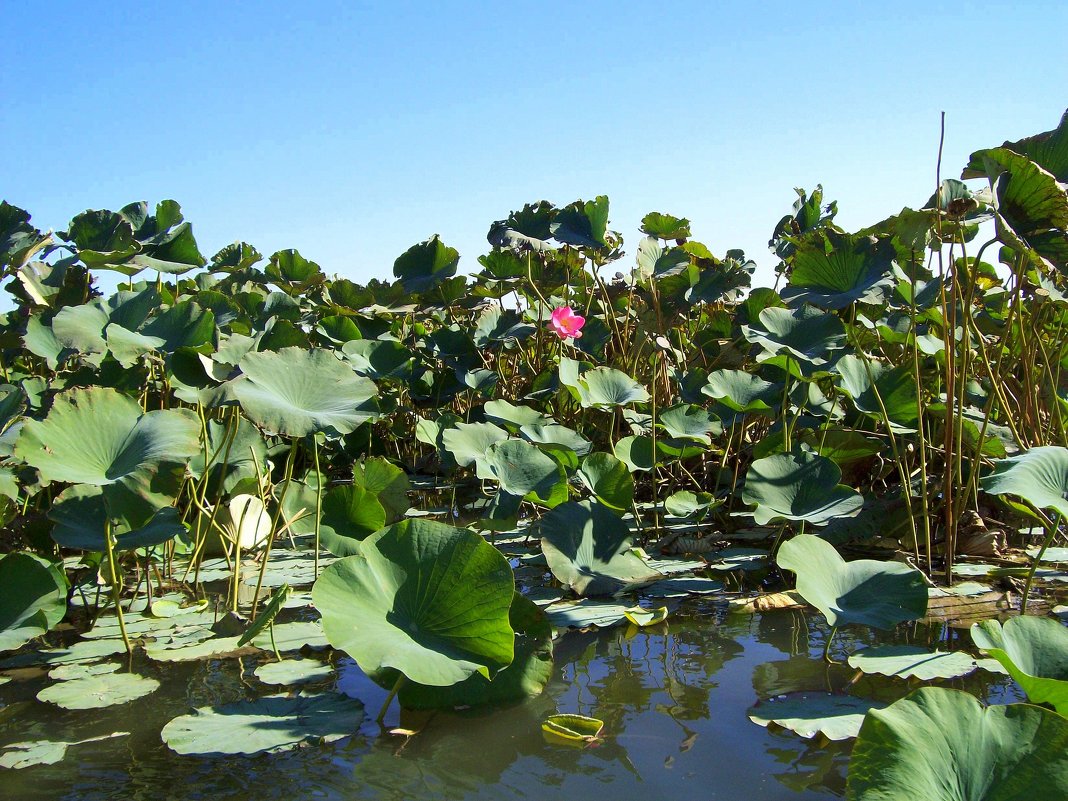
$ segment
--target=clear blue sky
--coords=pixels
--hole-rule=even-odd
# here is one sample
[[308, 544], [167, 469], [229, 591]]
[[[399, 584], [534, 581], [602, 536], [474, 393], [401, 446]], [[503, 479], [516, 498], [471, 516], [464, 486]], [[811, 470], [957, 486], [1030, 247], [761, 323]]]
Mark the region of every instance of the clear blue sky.
[[731, 3], [697, 2], [386, 3], [334, 2], [32, 3], [4, 0], [6, 45], [0, 56], [0, 196], [31, 211], [38, 227], [62, 229], [75, 213], [140, 200], [180, 200], [206, 256], [237, 238], [266, 253], [293, 246], [331, 272], [359, 280], [389, 276], [395, 256], [435, 232], [461, 251], [461, 268], [476, 269], [490, 221], [541, 197], [560, 204], [608, 193], [613, 222], [634, 254], [641, 216], [652, 209], [691, 218], [695, 236], [718, 253], [740, 246], [769, 274], [768, 235], [794, 199], [793, 187], [823, 186], [840, 205], [840, 224], [855, 229], [925, 200], [934, 189], [940, 111], [948, 113], [944, 173], [956, 177], [970, 151], [1053, 127], [1068, 103], [1068, 3]]

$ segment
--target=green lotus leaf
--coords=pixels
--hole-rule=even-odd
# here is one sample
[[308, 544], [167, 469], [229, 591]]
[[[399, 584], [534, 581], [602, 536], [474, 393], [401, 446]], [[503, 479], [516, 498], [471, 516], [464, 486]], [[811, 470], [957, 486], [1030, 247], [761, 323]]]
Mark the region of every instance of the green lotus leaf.
[[67, 582], [61, 569], [41, 558], [26, 552], [11, 552], [0, 558], [0, 622], [0, 652], [16, 649], [32, 639], [44, 634], [58, 624], [66, 613]]
[[840, 741], [856, 737], [869, 710], [878, 707], [878, 702], [853, 696], [811, 692], [800, 692], [761, 702], [749, 709], [748, 716], [751, 721], [765, 727], [770, 723], [789, 729], [803, 738], [810, 739], [820, 734], [833, 741]]
[[641, 222], [641, 231], [649, 236], [667, 240], [687, 239], [691, 237], [689, 220], [685, 218], [677, 218], [671, 215], [657, 212], [652, 212], [644, 216]]
[[492, 476], [485, 464], [489, 450], [494, 444], [508, 440], [508, 432], [490, 423], [457, 423], [454, 427], [445, 429], [441, 435], [442, 444], [445, 450], [452, 455], [458, 465], [465, 467], [475, 463], [476, 471], [480, 478], [491, 478]]
[[628, 436], [616, 442], [613, 448], [614, 455], [628, 467], [632, 472], [641, 471], [649, 471], [653, 469], [657, 462], [653, 440], [647, 436]]
[[481, 348], [489, 346], [495, 343], [503, 343], [509, 340], [515, 341], [524, 339], [534, 334], [536, 327], [525, 321], [520, 313], [513, 309], [507, 309], [494, 305], [486, 309], [480, 316], [472, 338], [475, 345]]
[[709, 562], [708, 569], [715, 572], [727, 572], [740, 571], [745, 572], [763, 570], [768, 568], [769, 551], [760, 548], [732, 547], [717, 551], [710, 552], [705, 555]]
[[825, 228], [797, 241], [788, 284], [781, 294], [782, 299], [792, 306], [808, 303], [823, 309], [838, 310], [857, 302], [877, 305], [887, 300], [895, 282], [893, 267], [896, 252], [889, 238], [874, 240], [868, 236], [844, 234]]
[[[48, 513], [48, 517], [56, 524], [50, 535], [61, 547], [100, 552], [106, 549], [104, 534], [106, 521], [117, 516], [109, 513], [102, 488], [86, 485], [77, 485], [68, 488], [58, 495]], [[134, 550], [159, 545], [187, 532], [186, 526], [180, 522], [178, 510], [170, 505], [157, 510], [147, 522], [133, 530], [125, 521], [114, 525], [112, 532], [116, 536], [115, 547], [119, 550]]]
[[35, 741], [12, 743], [4, 746], [4, 751], [0, 755], [0, 767], [11, 769], [19, 769], [39, 765], [55, 764], [64, 758], [69, 747], [82, 744], [100, 741], [122, 736], [128, 736], [129, 732], [115, 732], [110, 734], [89, 738], [75, 742], [55, 741]]
[[143, 356], [162, 348], [166, 344], [163, 339], [130, 331], [114, 323], [109, 323], [104, 330], [104, 337], [107, 349], [118, 362], [124, 367], [130, 368]]
[[[154, 479], [171, 464], [188, 460], [199, 448], [199, 425], [195, 415], [187, 410], [156, 410], [144, 413], [136, 401], [106, 386], [66, 391], [57, 396], [44, 421], [26, 420], [15, 446], [15, 454], [37, 469], [46, 480], [104, 486], [104, 495], [111, 512], [118, 516], [129, 512], [130, 497], [156, 508], [171, 504], [172, 499], [153, 485]], [[149, 509], [140, 522], [152, 513]]]
[[602, 503], [617, 510], [630, 510], [633, 501], [634, 491], [634, 481], [629, 468], [619, 459], [609, 453], [592, 453], [584, 459], [577, 474], [581, 481], [597, 498]]
[[175, 718], [165, 725], [161, 734], [164, 743], [178, 754], [215, 755], [272, 753], [294, 749], [305, 742], [328, 742], [354, 735], [363, 718], [363, 705], [358, 701], [336, 693], [289, 696], [284, 695], [266, 696], [253, 701], [242, 701], [215, 707], [198, 707], [193, 714]]
[[411, 485], [405, 472], [382, 457], [373, 457], [353, 465], [353, 478], [354, 486], [361, 487], [376, 497], [385, 510], [390, 522], [403, 516], [411, 506], [408, 495]]
[[799, 432], [798, 439], [819, 455], [830, 459], [841, 467], [869, 458], [884, 451], [884, 444], [853, 429], [831, 427], [818, 429], [807, 429]]
[[973, 695], [962, 691], [929, 687], [921, 689], [883, 709], [872, 710], [864, 720], [852, 753], [847, 784], [848, 798], [863, 801], [1004, 801], [1023, 798], [1050, 799], [1068, 797], [1068, 720], [1050, 711], [1026, 704], [983, 707]]
[[232, 492], [240, 482], [247, 480], [257, 480], [257, 468], [263, 470], [267, 459], [267, 448], [262, 435], [258, 429], [243, 417], [238, 417], [237, 423], [232, 428], [212, 420], [208, 420], [206, 449], [207, 461], [205, 463], [205, 449], [201, 449], [190, 459], [188, 467], [190, 473], [197, 479], [202, 478], [206, 469], [210, 472], [207, 489], [208, 497], [218, 496]]
[[361, 486], [336, 486], [322, 497], [322, 516], [320, 524], [320, 543], [335, 556], [351, 556], [359, 551], [358, 543], [384, 527], [387, 521], [387, 513], [377, 494]]
[[211, 259], [211, 272], [240, 272], [246, 270], [264, 257], [256, 250], [256, 248], [242, 241], [237, 241], [220, 249]]
[[666, 513], [676, 518], [703, 518], [710, 509], [721, 504], [710, 493], [704, 492], [695, 493], [691, 491], [685, 490], [674, 493], [664, 500], [664, 508]]
[[413, 353], [396, 340], [354, 339], [344, 344], [342, 350], [347, 360], [358, 375], [374, 379], [392, 378], [405, 378], [411, 374], [414, 358]]
[[551, 624], [557, 628], [576, 628], [583, 629], [595, 626], [599, 628], [608, 628], [627, 622], [625, 613], [630, 604], [613, 601], [601, 601], [588, 598], [583, 598], [576, 601], [565, 601], [552, 604], [545, 608], [545, 613]]
[[714, 371], [708, 375], [708, 382], [702, 389], [702, 393], [719, 401], [730, 409], [739, 412], [750, 412], [765, 413], [771, 411], [782, 401], [783, 385], [772, 383], [741, 370], [726, 369]]
[[134, 236], [134, 229], [129, 220], [114, 212], [105, 210], [90, 210], [78, 215], [71, 220], [68, 231], [62, 234], [64, 238], [73, 243], [77, 247], [79, 259], [92, 268], [118, 269], [128, 275], [136, 274], [141, 268], [130, 270], [118, 267], [142, 248]]
[[634, 542], [624, 521], [606, 506], [596, 501], [566, 502], [545, 515], [538, 524], [543, 552], [554, 577], [580, 595], [587, 596], [608, 595], [661, 578], [662, 574], [652, 569], [633, 552]]
[[655, 238], [650, 236], [642, 239], [639, 244], [637, 258], [637, 274], [643, 281], [652, 277], [659, 278], [677, 275], [691, 266], [691, 255], [680, 247], [665, 247]]
[[806, 363], [817, 365], [827, 364], [828, 353], [844, 348], [846, 344], [845, 326], [837, 316], [806, 305], [794, 309], [766, 308], [759, 313], [758, 324], [741, 327], [742, 333], [748, 341], [762, 347], [765, 351], [758, 361], [783, 354]]
[[170, 354], [182, 347], [199, 348], [204, 345], [212, 345], [215, 338], [215, 317], [211, 311], [202, 309], [193, 301], [184, 301], [169, 308], [147, 323], [140, 332], [146, 336], [162, 340], [161, 350]]
[[1068, 716], [1068, 630], [1059, 621], [1031, 616], [1009, 618], [1003, 625], [994, 619], [973, 624], [971, 630], [972, 638], [976, 645], [999, 662], [1023, 689], [1031, 702], [1036, 704], [1049, 703], [1062, 715]]
[[637, 402], [642, 403], [649, 401], [649, 394], [641, 384], [622, 371], [606, 367], [597, 367], [584, 372], [579, 376], [577, 384], [580, 402], [583, 408], [597, 408], [606, 409]]
[[327, 567], [313, 587], [313, 599], [322, 616], [323, 627], [330, 643], [353, 657], [364, 672], [373, 677], [393, 668], [420, 685], [451, 686], [478, 672], [489, 679], [513, 661], [515, 636], [508, 617], [514, 591], [512, 571], [504, 556], [475, 533], [418, 518], [395, 524], [361, 542], [358, 552]]
[[980, 479], [980, 486], [986, 492], [993, 495], [1013, 495], [1021, 498], [1039, 509], [1053, 509], [1059, 514], [1068, 516], [1068, 449], [1058, 446], [1045, 446], [1034, 448], [1015, 456], [997, 461], [993, 472]]
[[493, 703], [509, 703], [540, 694], [550, 679], [553, 671], [552, 628], [545, 615], [538, 606], [517, 592], [513, 597], [508, 617], [516, 637], [513, 662], [489, 681], [481, 673], [475, 673], [465, 680], [449, 687], [430, 687], [409, 682], [402, 685], [399, 696], [402, 707], [409, 709], [425, 709], [476, 706]]
[[915, 431], [919, 415], [918, 392], [912, 366], [891, 367], [884, 362], [848, 355], [837, 362], [836, 369], [841, 377], [841, 386], [851, 397], [857, 410], [869, 417], [882, 421], [884, 408], [891, 429], [896, 433], [910, 433]]
[[324, 282], [325, 276], [318, 264], [303, 257], [297, 250], [288, 249], [273, 253], [264, 271], [266, 275], [273, 283], [287, 291], [295, 293]]
[[698, 406], [687, 404], [681, 404], [665, 409], [659, 413], [657, 422], [672, 438], [697, 442], [707, 445], [711, 443], [710, 434], [718, 435], [722, 433], [722, 426], [715, 414]]
[[965, 652], [948, 652], [907, 645], [886, 645], [866, 648], [851, 655], [848, 659], [849, 666], [869, 674], [873, 673], [906, 679], [915, 678], [925, 681], [941, 678], [954, 678], [970, 674], [977, 669], [976, 660]]
[[40, 691], [37, 695], [38, 700], [50, 703], [65, 709], [77, 710], [102, 708], [127, 703], [145, 696], [159, 688], [160, 684], [157, 680], [130, 673], [118, 673], [112, 672], [58, 682]]
[[491, 478], [499, 482], [501, 489], [515, 496], [524, 497], [531, 493], [541, 500], [547, 500], [552, 496], [554, 488], [559, 480], [559, 468], [556, 462], [533, 445], [522, 440], [510, 439], [491, 444], [486, 453], [485, 464]]
[[926, 614], [928, 599], [927, 587], [922, 572], [902, 563], [865, 560], [845, 562], [833, 546], [816, 536], [801, 534], [783, 543], [778, 552], [776, 561], [779, 567], [797, 573], [797, 591], [805, 600], [822, 612], [832, 627], [855, 623], [887, 630], [902, 622], [921, 618]]
[[841, 477], [841, 469], [832, 460], [804, 451], [781, 453], [753, 461], [747, 473], [741, 499], [746, 503], [757, 505], [752, 515], [759, 526], [778, 519], [805, 521], [815, 525], [824, 525], [836, 518], [856, 516], [864, 505], [863, 496], [854, 490], [838, 483]]
[[431, 290], [455, 274], [460, 256], [457, 250], [446, 246], [437, 235], [426, 241], [411, 247], [394, 262], [393, 274], [400, 282], [406, 292], [413, 293], [421, 293]]
[[[1054, 176], [1058, 182], [1068, 183], [1068, 112], [1064, 113], [1055, 129], [1041, 133], [1013, 142], [1005, 142], [1002, 147], [1027, 158]], [[987, 161], [982, 157], [988, 151], [979, 151], [972, 155], [968, 165], [962, 175], [962, 179], [989, 177]]]
[[334, 669], [331, 665], [312, 659], [294, 658], [284, 660], [280, 662], [271, 662], [261, 665], [255, 670], [254, 674], [261, 682], [271, 685], [279, 685], [289, 687], [330, 680], [336, 675]]
[[[687, 597], [693, 595], [706, 595], [722, 591], [724, 587], [723, 582], [713, 579], [693, 576], [683, 576], [661, 579], [641, 589], [642, 595], [653, 599]], [[650, 565], [660, 569], [656, 562]]]
[[585, 456], [592, 448], [590, 441], [572, 429], [565, 426], [554, 424], [529, 424], [520, 427], [519, 433], [522, 438], [537, 445], [559, 446], [572, 451], [578, 456]]
[[504, 400], [494, 400], [486, 403], [484, 407], [484, 416], [489, 420], [506, 426], [516, 432], [524, 426], [546, 426], [556, 424], [553, 419], [527, 406], [519, 405], [514, 405]]
[[579, 247], [598, 248], [606, 247], [608, 243], [606, 237], [610, 234], [607, 230], [609, 207], [609, 200], [607, 196], [599, 196], [592, 201], [578, 201], [558, 210], [549, 227], [553, 237], [560, 243]]
[[256, 423], [270, 432], [289, 437], [302, 437], [317, 432], [342, 435], [350, 433], [363, 423], [376, 417], [377, 412], [373, 405], [377, 389], [371, 380], [357, 376], [329, 351], [316, 349], [308, 350], [293, 347], [274, 352], [250, 352], [239, 361], [243, 376], [234, 383], [234, 393], [244, 411]]

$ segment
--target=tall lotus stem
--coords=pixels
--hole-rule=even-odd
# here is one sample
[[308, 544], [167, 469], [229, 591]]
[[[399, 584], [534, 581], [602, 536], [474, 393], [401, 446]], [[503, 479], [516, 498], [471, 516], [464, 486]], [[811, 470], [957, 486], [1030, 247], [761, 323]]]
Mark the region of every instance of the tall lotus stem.
[[132, 656], [132, 648], [125, 625], [121, 602], [118, 570], [114, 550], [112, 528], [110, 519], [105, 520], [104, 535], [106, 550], [106, 556], [111, 576], [111, 588], [121, 635], [127, 654]]

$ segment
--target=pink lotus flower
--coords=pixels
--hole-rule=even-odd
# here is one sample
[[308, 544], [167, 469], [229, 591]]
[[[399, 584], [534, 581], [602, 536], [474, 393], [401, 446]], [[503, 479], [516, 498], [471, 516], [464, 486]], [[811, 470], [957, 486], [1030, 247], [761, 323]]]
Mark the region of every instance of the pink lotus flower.
[[581, 329], [585, 323], [585, 317], [576, 314], [570, 307], [563, 306], [555, 309], [552, 313], [550, 323], [550, 329], [562, 339], [581, 337]]

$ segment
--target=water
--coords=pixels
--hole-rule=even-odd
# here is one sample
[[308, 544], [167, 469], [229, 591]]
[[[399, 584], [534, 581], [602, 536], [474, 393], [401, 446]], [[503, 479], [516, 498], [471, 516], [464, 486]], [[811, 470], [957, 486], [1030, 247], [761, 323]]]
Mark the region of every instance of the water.
[[[0, 795], [3, 799], [249, 799], [339, 799], [391, 801], [430, 799], [561, 799], [589, 801], [654, 798], [806, 801], [843, 796], [850, 743], [812, 743], [786, 731], [771, 732], [749, 721], [746, 710], [758, 700], [790, 690], [843, 689], [855, 675], [847, 666], [827, 666], [819, 659], [827, 629], [820, 616], [787, 610], [755, 616], [729, 612], [722, 600], [687, 601], [667, 623], [647, 630], [618, 628], [592, 633], [569, 632], [555, 642], [555, 677], [542, 696], [505, 709], [434, 714], [428, 720], [400, 719], [394, 705], [385, 726], [424, 726], [416, 737], [389, 736], [373, 719], [385, 696], [349, 659], [335, 654], [336, 676], [317, 689], [337, 688], [364, 701], [368, 716], [352, 738], [275, 755], [216, 758], [178, 756], [161, 743], [159, 732], [167, 721], [195, 707], [237, 701], [269, 692], [251, 673], [269, 655], [161, 665], [140, 657], [133, 670], [161, 680], [162, 689], [140, 700], [101, 710], [65, 711], [33, 699], [49, 681], [40, 671], [25, 670], [0, 688], [0, 745], [35, 739], [77, 740], [118, 730], [129, 731], [130, 736], [72, 747], [61, 763], [2, 773]], [[915, 624], [888, 635], [861, 629], [841, 631], [835, 643], [836, 654], [881, 641], [956, 647], [967, 644], [967, 636], [937, 624]], [[546, 744], [539, 728], [544, 717], [560, 710], [604, 719], [607, 738], [597, 747], [580, 750]], [[1022, 698], [1008, 678], [979, 670], [967, 679], [940, 682], [1001, 703]], [[890, 702], [911, 690], [905, 681], [865, 676], [851, 688], [854, 694]]]

